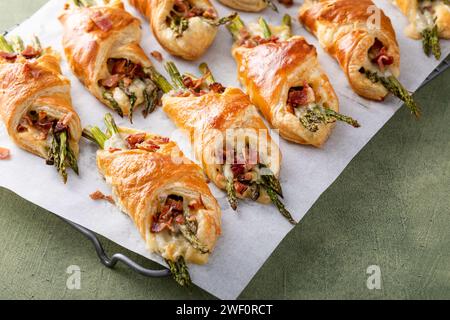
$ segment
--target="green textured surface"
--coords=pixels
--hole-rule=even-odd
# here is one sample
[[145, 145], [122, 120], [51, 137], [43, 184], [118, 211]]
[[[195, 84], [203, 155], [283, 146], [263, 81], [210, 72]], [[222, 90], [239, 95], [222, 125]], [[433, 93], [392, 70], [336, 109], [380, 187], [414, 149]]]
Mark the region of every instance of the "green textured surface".
[[[290, 233], [241, 295], [242, 299], [279, 298], [293, 299], [376, 298], [450, 298], [450, 107], [450, 70], [420, 90], [416, 96], [424, 110], [422, 119], [416, 123], [405, 109], [400, 110], [352, 162], [334, 184], [325, 193], [296, 228]], [[114, 271], [101, 266], [90, 242], [52, 214], [29, 203], [8, 191], [0, 189], [0, 298], [39, 299], [101, 298], [106, 299], [195, 299], [212, 298], [209, 294], [197, 288], [182, 289], [169, 279], [147, 279], [121, 266]], [[46, 0], [0, 0], [0, 30], [6, 29], [32, 14]], [[371, 291], [366, 288], [366, 270], [369, 265], [379, 265], [382, 273], [382, 289]], [[68, 290], [66, 268], [71, 265], [79, 265], [82, 271], [81, 290]], [[122, 251], [143, 264], [152, 267], [156, 265], [102, 238], [108, 252]]]

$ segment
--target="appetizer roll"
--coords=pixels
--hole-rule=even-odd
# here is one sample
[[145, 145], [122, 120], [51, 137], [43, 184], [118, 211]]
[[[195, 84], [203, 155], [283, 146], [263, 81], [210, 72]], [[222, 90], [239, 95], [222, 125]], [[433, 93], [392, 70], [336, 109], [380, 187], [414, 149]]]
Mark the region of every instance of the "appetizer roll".
[[[395, 33], [390, 20], [381, 9], [376, 8], [372, 0], [306, 0], [300, 9], [299, 14], [300, 21], [304, 24], [307, 29], [317, 37], [322, 47], [337, 60], [344, 71], [350, 84], [355, 92], [363, 97], [378, 101], [383, 100], [390, 91], [405, 103], [417, 117], [420, 113], [418, 107], [408, 92], [397, 80], [400, 72], [400, 52]], [[380, 24], [376, 25], [372, 23], [373, 7], [380, 11]]]
[[69, 80], [62, 76], [60, 66], [60, 56], [50, 48], [42, 49], [38, 39], [34, 38], [34, 43], [25, 47], [21, 38], [17, 37], [9, 42], [2, 36], [0, 36], [0, 114], [4, 122], [9, 135], [18, 146], [30, 152], [47, 160], [47, 164], [55, 165], [65, 182], [67, 181], [67, 173], [66, 168], [70, 167], [78, 174], [77, 158], [79, 151], [79, 142], [81, 135], [80, 119], [72, 106]]
[[126, 11], [121, 1], [114, 1], [106, 5], [97, 6], [94, 1], [76, 1], [66, 5], [64, 13], [59, 18], [64, 27], [63, 46], [69, 64], [73, 72], [93, 95], [107, 106], [114, 110], [121, 116], [128, 115], [131, 121], [135, 109], [142, 106], [145, 116], [154, 110], [157, 101], [158, 89], [152, 80], [153, 68], [151, 62], [140, 46], [141, 34], [140, 21]]
[[117, 127], [109, 113], [104, 119], [108, 130], [106, 135], [97, 127], [84, 130], [83, 135], [98, 144], [100, 148], [97, 154], [97, 165], [100, 173], [112, 189], [113, 198], [117, 206], [133, 220], [142, 237], [151, 251], [160, 255], [167, 261], [176, 280], [182, 285], [189, 284], [190, 278], [185, 263], [206, 264], [221, 232], [221, 212], [217, 202], [211, 193], [201, 168], [184, 157], [175, 143], [166, 138], [131, 129]]
[[439, 60], [441, 56], [441, 52], [439, 38], [450, 39], [450, 2], [447, 0], [394, 0], [395, 3], [409, 20], [410, 24], [405, 31], [406, 35], [414, 39], [422, 39], [424, 51], [428, 56], [432, 53]]
[[219, 0], [220, 2], [229, 7], [235, 9], [250, 12], [257, 12], [261, 11], [265, 9], [269, 6], [275, 11], [277, 12], [278, 11], [272, 0]]
[[218, 26], [226, 22], [228, 18], [220, 19], [216, 10], [209, 0], [129, 0], [130, 4], [134, 6], [142, 14], [149, 19], [150, 26], [156, 38], [163, 48], [173, 55], [188, 60], [195, 60], [202, 56], [211, 45], [215, 38], [218, 30]]
[[323, 145], [330, 134], [336, 120], [344, 121], [356, 127], [360, 126], [356, 121], [339, 113], [339, 103], [333, 88], [318, 62], [316, 49], [300, 36], [291, 36], [290, 17], [285, 15], [282, 26], [271, 27], [261, 18], [258, 24], [252, 24], [247, 28], [238, 16], [228, 27], [235, 40], [232, 53], [238, 65], [238, 76], [254, 104], [258, 106], [263, 114], [273, 127], [279, 130], [281, 136], [288, 140], [302, 144], [307, 144], [319, 147]]
[[196, 158], [200, 161], [208, 177], [220, 188], [227, 191], [228, 199], [232, 208], [236, 211], [238, 198], [242, 199], [247, 198], [266, 204], [272, 202], [276, 205], [279, 210], [291, 223], [296, 223], [278, 198], [283, 196], [279, 180], [281, 155], [278, 146], [272, 141], [267, 128], [254, 106], [243, 92], [237, 88], [226, 88], [215, 81], [206, 64], [200, 66], [203, 75], [200, 79], [192, 75], [181, 76], [175, 65], [170, 62], [166, 65], [176, 87], [162, 98], [163, 109], [178, 127], [187, 131], [192, 141]]

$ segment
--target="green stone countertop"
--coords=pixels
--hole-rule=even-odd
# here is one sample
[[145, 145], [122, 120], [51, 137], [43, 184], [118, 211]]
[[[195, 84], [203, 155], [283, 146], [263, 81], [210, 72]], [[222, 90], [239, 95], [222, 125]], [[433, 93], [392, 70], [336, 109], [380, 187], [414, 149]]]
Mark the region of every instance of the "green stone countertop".
[[[421, 121], [415, 121], [405, 107], [401, 109], [360, 153], [331, 187], [323, 195], [297, 227], [292, 231], [272, 255], [241, 295], [241, 299], [315, 299], [319, 298], [332, 299], [348, 298], [367, 299], [415, 299], [450, 298], [450, 83], [450, 70], [417, 92], [416, 99], [424, 107]], [[198, 288], [182, 289], [169, 279], [149, 279], [134, 273], [122, 265], [111, 271], [101, 265], [90, 242], [54, 215], [24, 200], [7, 190], [0, 190], [0, 299], [196, 299], [215, 298]], [[0, 30], [7, 29], [33, 14], [47, 0], [0, 0]], [[68, 275], [65, 270], [73, 264], [81, 267], [81, 290], [69, 290], [66, 285]], [[369, 290], [367, 286], [367, 268], [372, 265], [379, 266], [381, 273], [381, 289]], [[102, 238], [108, 253], [122, 252], [151, 268], [157, 265]]]

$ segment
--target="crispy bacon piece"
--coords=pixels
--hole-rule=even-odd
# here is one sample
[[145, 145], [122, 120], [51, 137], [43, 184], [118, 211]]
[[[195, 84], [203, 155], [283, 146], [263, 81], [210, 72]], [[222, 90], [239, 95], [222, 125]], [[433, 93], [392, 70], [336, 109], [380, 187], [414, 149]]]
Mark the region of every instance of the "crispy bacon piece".
[[231, 170], [235, 178], [237, 176], [245, 173], [245, 165], [243, 164], [232, 164], [231, 166]]
[[15, 53], [4, 52], [0, 52], [0, 58], [3, 58], [7, 60], [15, 60], [17, 58], [17, 54]]
[[207, 9], [207, 10], [203, 12], [202, 16], [207, 19], [215, 19], [217, 18], [217, 14], [215, 12], [212, 8], [211, 8]]
[[128, 61], [125, 59], [116, 59], [118, 60], [114, 61], [112, 68], [112, 74], [126, 74], [127, 72], [127, 67]]
[[369, 58], [370, 56], [372, 62], [378, 65], [381, 71], [384, 71], [385, 67], [386, 66], [391, 65], [395, 62], [393, 57], [388, 55], [387, 53], [387, 49], [379, 39], [376, 39], [369, 51]]
[[97, 190], [97, 191], [91, 194], [90, 193], [90, 198], [95, 201], [101, 200], [105, 200], [111, 203], [111, 204], [115, 204], [115, 202], [112, 196], [108, 196], [104, 195], [101, 191]]
[[294, 3], [294, 1], [292, 0], [279, 0], [279, 4], [280, 3], [286, 6], [287, 7], [291, 7]]
[[131, 135], [126, 138], [127, 142], [130, 149], [136, 149], [137, 147], [137, 145], [141, 144], [145, 141], [146, 137], [146, 134], [144, 133], [139, 133], [137, 134]]
[[186, 16], [188, 14], [189, 8], [189, 3], [183, 0], [175, 0], [174, 3], [174, 7], [173, 5], [174, 10], [180, 13], [182, 13]]
[[118, 151], [121, 151], [121, 149], [117, 148], [109, 148], [109, 150], [107, 150], [111, 153], [114, 153]]
[[69, 112], [62, 118], [58, 121], [55, 127], [55, 133], [61, 132], [66, 130], [68, 129], [68, 125], [74, 114], [71, 112]]
[[33, 47], [30, 45], [26, 47], [26, 49], [21, 52], [21, 55], [27, 59], [31, 59], [36, 57], [40, 55], [41, 54], [41, 50], [38, 50]]
[[122, 80], [123, 76], [122, 76], [118, 74], [115, 74], [105, 79], [101, 80], [101, 85], [106, 88], [113, 88], [117, 87], [120, 81]]
[[161, 53], [160, 52], [155, 50], [156, 51], [152, 51], [151, 53], [152, 57], [156, 59], [158, 62], [162, 62], [163, 61], [163, 57]]
[[152, 141], [153, 141], [158, 144], [166, 144], [170, 142], [170, 139], [166, 137], [154, 136], [152, 137]]
[[1, 147], [0, 148], [0, 160], [5, 160], [9, 158], [10, 157], [10, 153], [9, 149]]
[[240, 182], [236, 181], [235, 183], [234, 181], [234, 187], [237, 193], [241, 194], [242, 195], [248, 188], [248, 186]]
[[160, 149], [160, 146], [150, 141], [146, 141], [143, 143], [139, 143], [141, 144], [136, 145], [137, 149], [143, 150], [151, 152], [155, 152]]
[[159, 233], [166, 229], [174, 230], [173, 224], [174, 220], [177, 224], [184, 224], [185, 220], [183, 214], [183, 198], [179, 197], [173, 197], [169, 196], [166, 201], [158, 215], [152, 219], [151, 232], [155, 233]]
[[105, 15], [100, 12], [96, 11], [98, 12], [94, 12], [91, 16], [91, 19], [98, 28], [104, 32], [107, 32], [113, 28], [113, 25], [111, 21], [108, 16]]
[[250, 36], [247, 32], [242, 32], [244, 37], [239, 41], [239, 45], [242, 46], [249, 48], [253, 48], [259, 45], [270, 43], [277, 43], [280, 39], [276, 36], [272, 36], [269, 38], [263, 38], [259, 36]]
[[304, 86], [302, 87], [291, 88], [289, 92], [288, 97], [287, 104], [295, 107], [296, 106], [303, 106], [307, 104], [309, 99], [308, 92], [308, 88]]
[[214, 83], [213, 83], [209, 85], [209, 89], [213, 92], [218, 93], [223, 93], [225, 91], [225, 87], [222, 86], [222, 84], [216, 82]]

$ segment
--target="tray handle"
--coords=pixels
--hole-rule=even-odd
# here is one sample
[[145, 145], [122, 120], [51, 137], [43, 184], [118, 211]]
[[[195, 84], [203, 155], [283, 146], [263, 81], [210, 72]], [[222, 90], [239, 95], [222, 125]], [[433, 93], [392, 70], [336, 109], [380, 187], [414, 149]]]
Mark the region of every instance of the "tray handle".
[[134, 271], [138, 273], [147, 277], [151, 277], [156, 278], [166, 277], [172, 275], [168, 269], [158, 270], [154, 270], [145, 268], [128, 257], [122, 254], [118, 253], [115, 254], [110, 257], [106, 254], [100, 241], [97, 237], [95, 233], [75, 223], [63, 218], [60, 218], [82, 234], [93, 243], [94, 247], [99, 258], [102, 264], [107, 267], [112, 269], [116, 266], [118, 262], [121, 262], [127, 266]]

